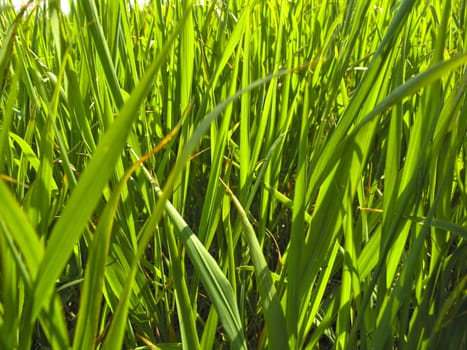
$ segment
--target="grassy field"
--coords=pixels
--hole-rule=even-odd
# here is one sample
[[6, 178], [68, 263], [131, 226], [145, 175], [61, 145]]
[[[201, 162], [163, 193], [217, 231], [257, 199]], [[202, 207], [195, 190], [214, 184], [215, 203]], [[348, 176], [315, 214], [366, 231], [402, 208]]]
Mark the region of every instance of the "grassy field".
[[363, 0], [271, 0], [153, 1], [141, 8], [123, 0], [108, 1], [78, 0], [64, 14], [58, 1], [31, 1], [19, 10], [4, 0], [0, 9], [0, 349], [9, 349], [358, 349], [467, 349], [467, 92], [467, 1]]

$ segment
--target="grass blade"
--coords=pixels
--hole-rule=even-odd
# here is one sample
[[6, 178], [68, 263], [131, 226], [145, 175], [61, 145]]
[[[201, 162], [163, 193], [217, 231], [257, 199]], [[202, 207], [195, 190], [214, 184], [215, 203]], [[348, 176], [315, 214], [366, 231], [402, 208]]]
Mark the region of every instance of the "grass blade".
[[249, 246], [254, 267], [259, 291], [264, 311], [267, 328], [270, 349], [289, 349], [286, 323], [284, 315], [276, 289], [273, 282], [269, 268], [265, 259], [253, 228], [241, 204], [228, 186], [221, 180], [220, 180], [226, 190], [239, 213], [243, 226], [245, 235]]
[[[35, 301], [33, 315], [37, 315], [47, 295], [51, 292], [55, 281], [65, 265], [75, 243], [81, 235], [106, 183], [114, 171], [114, 166], [119, 156], [124, 149], [126, 139], [131, 125], [137, 116], [142, 102], [146, 96], [153, 83], [153, 77], [160, 67], [169, 48], [181, 27], [183, 22], [180, 22], [174, 32], [157, 59], [148, 69], [145, 75], [119, 113], [114, 123], [98, 145], [90, 162], [80, 178], [76, 187], [63, 211], [60, 219], [52, 231], [45, 255], [40, 267], [40, 272], [35, 288]], [[82, 203], [88, 204], [84, 207]]]

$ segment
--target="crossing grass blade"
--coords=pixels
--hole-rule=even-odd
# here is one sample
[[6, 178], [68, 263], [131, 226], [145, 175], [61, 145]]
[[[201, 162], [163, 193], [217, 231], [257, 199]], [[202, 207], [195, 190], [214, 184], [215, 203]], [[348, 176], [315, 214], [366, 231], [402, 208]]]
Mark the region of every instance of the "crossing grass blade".
[[[4, 236], [9, 242], [14, 243], [18, 246], [25, 261], [25, 265], [22, 269], [24, 282], [31, 287], [34, 279], [37, 275], [39, 266], [44, 254], [44, 248], [33, 226], [14, 198], [3, 181], [0, 181], [0, 192], [2, 199], [0, 202], [2, 217], [2, 222], [5, 226]], [[22, 263], [21, 259], [18, 263]]]
[[0, 49], [0, 91], [2, 91], [6, 80], [11, 57], [12, 57], [13, 45], [15, 41], [17, 36], [17, 32], [27, 8], [33, 2], [29, 0], [29, 2], [23, 5], [20, 10], [16, 15], [14, 21], [10, 24], [6, 33], [2, 40], [2, 45]]
[[246, 348], [243, 331], [234, 295], [230, 285], [214, 259], [204, 247], [180, 215], [168, 201], [166, 207], [167, 214], [171, 219], [176, 229], [184, 244], [193, 264], [200, 275], [200, 277], [214, 304], [221, 319], [225, 329], [229, 336], [234, 347], [241, 349]]
[[[143, 248], [153, 227], [159, 220], [161, 213], [161, 207], [165, 206], [166, 211], [175, 226], [180, 238], [186, 247], [187, 252], [215, 306], [233, 347], [241, 349], [246, 348], [246, 342], [242, 325], [232, 288], [219, 266], [170, 202], [167, 201], [167, 197], [160, 188], [158, 182], [151, 177], [150, 173], [146, 171], [148, 177], [155, 186], [159, 199], [148, 225], [142, 235], [141, 241]], [[288, 71], [283, 71], [276, 74], [272, 74], [249, 85], [244, 89], [238, 91], [216, 107], [200, 124], [195, 130], [191, 138], [184, 148], [165, 186], [169, 189], [173, 186], [174, 174], [179, 173], [188, 159], [191, 151], [199, 140], [207, 130], [211, 122], [216, 119], [226, 107], [246, 91], [250, 91], [268, 82], [273, 78], [280, 75], [288, 74]], [[123, 312], [131, 284], [137, 264], [135, 262], [125, 288], [125, 297], [119, 309]], [[112, 340], [106, 345], [111, 348]], [[116, 319], [124, 319], [123, 316]], [[114, 339], [111, 335], [108, 339]]]
[[47, 297], [53, 288], [54, 282], [62, 270], [72, 250], [74, 245], [81, 235], [100, 196], [106, 184], [113, 172], [115, 163], [125, 147], [126, 139], [132, 123], [136, 118], [142, 102], [153, 84], [153, 77], [160, 67], [175, 37], [182, 26], [183, 21], [178, 25], [154, 63], [149, 67], [145, 76], [120, 111], [114, 123], [97, 147], [91, 160], [82, 175], [59, 220], [51, 233], [50, 238], [40, 268], [35, 287], [35, 301], [32, 315], [37, 315]]
[[248, 243], [255, 271], [259, 291], [264, 311], [269, 342], [269, 349], [287, 349], [288, 345], [285, 319], [278, 295], [271, 276], [271, 272], [268, 267], [255, 233], [253, 228], [241, 204], [228, 186], [221, 180], [222, 183], [233, 202], [240, 216]]
[[117, 108], [123, 105], [124, 100], [120, 89], [120, 85], [117, 78], [115, 69], [110, 52], [99, 18], [95, 3], [93, 0], [87, 0], [79, 3], [84, 9], [87, 21], [86, 25], [90, 31], [100, 59], [110, 91], [115, 102]]
[[466, 299], [466, 160], [467, 104], [466, 1], [447, 2], [326, 0], [268, 1], [266, 6], [257, 1], [86, 1], [70, 2], [69, 13], [57, 2], [29, 2], [20, 8], [5, 0], [0, 5], [0, 261], [0, 348], [103, 348], [214, 348], [369, 349], [373, 348], [428, 349], [465, 347]]

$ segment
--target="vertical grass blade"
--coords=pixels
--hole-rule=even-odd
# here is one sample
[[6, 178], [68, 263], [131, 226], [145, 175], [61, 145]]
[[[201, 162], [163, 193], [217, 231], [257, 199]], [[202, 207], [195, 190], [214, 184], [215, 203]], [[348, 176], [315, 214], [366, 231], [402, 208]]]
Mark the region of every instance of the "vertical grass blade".
[[[148, 69], [145, 75], [128, 100], [121, 109], [114, 123], [98, 145], [90, 162], [81, 176], [75, 189], [64, 209], [61, 216], [53, 230], [40, 268], [40, 272], [35, 287], [35, 302], [33, 308], [33, 315], [37, 315], [47, 297], [53, 288], [54, 282], [66, 263], [74, 245], [81, 235], [106, 183], [113, 172], [116, 161], [124, 149], [126, 139], [131, 125], [136, 118], [142, 102], [153, 84], [153, 77], [160, 67], [183, 23], [182, 20], [177, 26], [156, 60]], [[84, 207], [82, 203], [88, 204]]]
[[255, 273], [260, 296], [264, 311], [270, 349], [289, 349], [286, 322], [277, 292], [272, 279], [271, 274], [252, 226], [248, 219], [247, 215], [241, 204], [228, 186], [221, 180], [221, 181], [240, 215], [245, 234], [251, 254], [252, 261], [255, 269]]
[[85, 0], [78, 3], [84, 8], [87, 20], [87, 26], [90, 30], [98, 54], [101, 62], [110, 91], [118, 109], [122, 106], [124, 101], [120, 88], [110, 51], [105, 38], [103, 30], [101, 26], [98, 14], [94, 0]]

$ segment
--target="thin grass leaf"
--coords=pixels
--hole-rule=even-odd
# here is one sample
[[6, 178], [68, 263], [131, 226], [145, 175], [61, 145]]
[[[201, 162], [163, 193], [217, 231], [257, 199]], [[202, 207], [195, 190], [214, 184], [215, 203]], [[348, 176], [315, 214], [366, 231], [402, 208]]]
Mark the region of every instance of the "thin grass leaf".
[[0, 215], [5, 226], [8, 228], [13, 240], [17, 245], [21, 252], [26, 264], [25, 264], [28, 270], [28, 275], [23, 276], [27, 285], [31, 283], [37, 275], [39, 266], [44, 254], [44, 248], [36, 232], [29, 219], [21, 209], [3, 181], [0, 181], [0, 196], [2, 199], [0, 202]]
[[253, 228], [248, 219], [247, 215], [242, 206], [227, 184], [220, 179], [222, 183], [238, 211], [243, 225], [244, 231], [251, 254], [251, 258], [254, 266], [260, 296], [264, 311], [270, 349], [289, 349], [286, 322], [283, 310], [275, 287], [272, 278], [270, 271]]
[[[61, 13], [59, 2], [31, 2], [22, 8], [1, 3], [0, 95], [0, 247], [0, 348], [70, 348], [70, 337], [75, 348], [264, 348], [278, 346], [273, 338], [281, 334], [292, 348], [389, 348], [412, 349], [463, 348], [467, 343], [465, 334], [466, 236], [466, 113], [465, 26], [467, 22], [466, 1], [437, 2], [356, 0], [315, 2], [270, 0], [265, 7], [256, 2], [228, 1], [153, 1], [141, 5], [116, 0], [70, 2], [70, 13]], [[166, 58], [152, 77], [153, 85], [135, 107], [138, 121], [121, 123], [114, 143], [106, 136], [121, 118], [126, 102], [162, 49]], [[287, 325], [270, 335], [270, 313], [264, 303], [271, 296], [260, 290], [250, 252], [257, 252], [281, 307]], [[218, 182], [221, 177], [237, 195], [255, 231], [256, 246], [250, 248], [231, 198]], [[179, 124], [182, 131], [144, 164], [148, 170], [127, 174], [140, 163], [123, 149], [149, 157], [154, 147]], [[169, 35], [187, 13], [186, 23], [171, 40]], [[114, 159], [105, 164], [107, 150]], [[87, 178], [87, 187], [78, 185]]]
[[109, 88], [117, 108], [120, 108], [123, 104], [124, 100], [120, 89], [120, 85], [118, 81], [115, 68], [112, 59], [100, 21], [94, 0], [85, 0], [78, 3], [84, 8], [84, 11], [88, 20], [87, 27], [89, 28], [101, 62]]
[[[123, 340], [126, 316], [128, 311], [129, 299], [131, 292], [138, 265], [137, 262], [141, 253], [143, 252], [147, 242], [147, 240], [140, 239], [143, 243], [140, 244], [139, 251], [131, 267], [130, 272], [123, 290], [120, 296], [120, 300], [115, 315], [114, 321], [111, 325], [103, 346], [103, 349], [113, 349], [121, 347]], [[187, 18], [188, 13], [192, 9], [188, 9], [183, 18], [177, 24], [161, 51], [156, 61], [152, 64], [135, 90], [130, 97], [128, 101], [123, 108], [132, 101], [132, 98], [137, 98], [140, 103], [143, 97], [139, 95], [142, 93], [147, 94], [147, 90], [151, 85], [152, 81], [152, 77], [159, 68], [168, 52], [176, 37], [179, 34], [183, 27]]]
[[440, 62], [434, 65], [422, 73], [410, 79], [404, 84], [397, 88], [374, 108], [352, 131], [350, 135], [355, 135], [364, 125], [395, 104], [399, 102], [404, 98], [413, 94], [422, 88], [440, 79], [449, 73], [467, 62], [467, 53], [462, 53], [449, 60]]
[[10, 60], [12, 56], [13, 49], [13, 45], [16, 39], [18, 27], [20, 25], [26, 10], [34, 1], [31, 0], [22, 6], [16, 17], [11, 25], [10, 25], [6, 34], [2, 41], [2, 45], [0, 49], [0, 92], [3, 91], [4, 86], [6, 81], [8, 70], [10, 64]]
[[[178, 231], [185, 245], [193, 263], [199, 264], [200, 275], [205, 277], [204, 283], [206, 288], [212, 292], [211, 297], [217, 308], [222, 322], [235, 348], [246, 348], [246, 343], [244, 337], [241, 323], [239, 319], [238, 310], [235, 306], [235, 299], [227, 280], [213, 259], [196, 237], [184, 222], [177, 219]], [[137, 258], [141, 256], [154, 228], [158, 222], [168, 197], [165, 193], [170, 192], [174, 182], [174, 174], [179, 174], [190, 155], [196, 144], [208, 128], [211, 122], [234, 100], [240, 96], [246, 90], [251, 90], [268, 82], [274, 77], [289, 74], [289, 71], [281, 71], [254, 82], [245, 89], [239, 91], [217, 106], [201, 123], [196, 129], [191, 138], [185, 146], [178, 160], [167, 181], [165, 188], [170, 190], [163, 192], [159, 192], [159, 200], [141, 237]], [[121, 320], [111, 327], [105, 346], [109, 349], [120, 342], [115, 342], [114, 333], [122, 337], [125, 317], [127, 311], [130, 288], [135, 275], [137, 266], [136, 259], [133, 265], [118, 307], [116, 320]], [[166, 210], [173, 208], [173, 217], [179, 217], [178, 213], [171, 205], [167, 205]], [[213, 280], [209, 276], [214, 276], [218, 278]], [[203, 260], [207, 258], [207, 263]]]
[[[135, 89], [120, 111], [114, 123], [106, 133], [96, 149], [93, 156], [86, 169], [81, 176], [76, 187], [71, 196], [50, 236], [44, 258], [41, 264], [39, 276], [35, 288], [35, 301], [32, 314], [36, 316], [54, 285], [54, 282], [63, 268], [70, 254], [75, 243], [79, 239], [104, 187], [114, 170], [114, 165], [124, 148], [126, 139], [132, 123], [137, 116], [142, 102], [153, 84], [153, 76], [159, 69], [183, 22], [180, 22], [177, 26], [158, 57], [148, 69], [140, 83]], [[81, 205], [86, 202], [86, 206]]]
[[[8, 97], [6, 108], [2, 110], [4, 117], [2, 123], [2, 128], [0, 132], [0, 160], [7, 157], [6, 147], [9, 146], [8, 138], [10, 129], [13, 121], [14, 111], [14, 103], [16, 99], [17, 95], [17, 87], [19, 80], [18, 75], [14, 75], [11, 83], [10, 90], [12, 90]], [[0, 172], [4, 171], [2, 168], [4, 165], [3, 161], [0, 165]], [[24, 142], [22, 147], [26, 147], [30, 149], [30, 146]], [[35, 154], [31, 149], [30, 153]], [[36, 162], [36, 170], [38, 165]], [[20, 141], [21, 139], [19, 136], [18, 138]]]
[[84, 278], [81, 288], [81, 297], [80, 306], [75, 334], [74, 338], [73, 349], [91, 349], [95, 341], [100, 314], [102, 299], [102, 290], [104, 283], [105, 275], [105, 271], [109, 249], [114, 218], [116, 213], [122, 190], [131, 174], [129, 171], [126, 176], [120, 181], [114, 190], [100, 218], [99, 223], [96, 229], [92, 243], [89, 249], [89, 257], [85, 272]]
[[171, 265], [173, 273], [173, 279], [177, 303], [177, 307], [179, 315], [179, 321], [181, 329], [181, 336], [183, 347], [191, 349], [201, 349], [196, 329], [195, 320], [193, 316], [193, 313], [188, 292], [188, 288], [185, 280], [180, 255], [178, 252], [178, 248], [175, 236], [169, 232], [167, 238], [171, 261]]
[[[231, 341], [236, 348], [246, 348], [242, 327], [238, 313], [238, 309], [236, 305], [236, 300], [230, 285], [228, 281], [216, 262], [189, 227], [182, 217], [168, 200], [165, 204], [165, 209], [168, 215], [175, 227], [180, 239], [183, 241], [190, 259], [198, 273], [217, 311], [227, 333], [231, 337]], [[146, 175], [153, 184], [157, 194], [161, 197], [162, 193], [157, 182], [143, 166]]]
[[421, 217], [407, 216], [407, 218], [416, 223], [424, 225], [426, 223], [434, 227], [444, 231], [454, 233], [460, 237], [460, 238], [467, 239], [467, 230], [461, 226], [455, 223], [447, 221], [433, 218], [427, 223], [427, 218]]

